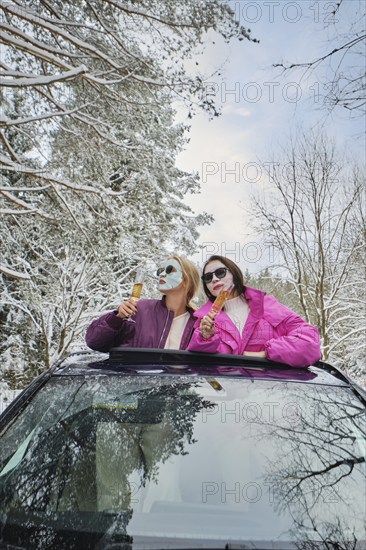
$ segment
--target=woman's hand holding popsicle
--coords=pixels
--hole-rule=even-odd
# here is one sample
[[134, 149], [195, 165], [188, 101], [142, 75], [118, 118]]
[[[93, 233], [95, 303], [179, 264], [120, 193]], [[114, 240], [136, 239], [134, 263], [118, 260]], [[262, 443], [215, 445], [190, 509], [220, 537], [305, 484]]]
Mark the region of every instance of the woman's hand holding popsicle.
[[211, 312], [210, 311], [207, 315], [202, 318], [200, 325], [200, 330], [202, 337], [206, 339], [210, 338], [214, 335], [215, 331], [214, 321], [214, 317], [211, 316]]
[[206, 339], [210, 338], [215, 334], [215, 329], [214, 320], [216, 316], [221, 310], [224, 304], [231, 294], [232, 288], [228, 289], [222, 289], [216, 298], [212, 305], [211, 309], [207, 315], [202, 318], [200, 325], [200, 331], [202, 336]]

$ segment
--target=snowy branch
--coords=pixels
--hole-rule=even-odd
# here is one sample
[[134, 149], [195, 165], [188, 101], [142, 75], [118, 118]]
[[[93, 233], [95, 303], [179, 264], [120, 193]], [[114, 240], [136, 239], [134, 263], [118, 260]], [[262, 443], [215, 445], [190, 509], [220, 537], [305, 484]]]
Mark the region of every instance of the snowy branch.
[[12, 279], [21, 280], [30, 280], [30, 276], [28, 274], [17, 271], [3, 264], [0, 264], [0, 272], [4, 274], [6, 276]]

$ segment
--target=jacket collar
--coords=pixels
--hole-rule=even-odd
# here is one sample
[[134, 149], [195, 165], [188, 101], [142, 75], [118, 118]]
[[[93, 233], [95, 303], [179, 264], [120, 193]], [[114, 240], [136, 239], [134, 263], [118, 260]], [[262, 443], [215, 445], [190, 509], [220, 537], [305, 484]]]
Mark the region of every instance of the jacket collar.
[[[166, 295], [163, 295], [159, 303], [164, 310], [167, 310], [166, 301]], [[188, 306], [187, 305], [186, 309], [190, 314], [191, 317], [194, 312], [195, 310], [192, 308]]]
[[264, 311], [264, 297], [266, 294], [266, 292], [246, 286], [244, 293], [244, 297], [248, 302], [251, 314], [257, 318], [262, 318]]
[[167, 309], [166, 304], [166, 297], [167, 296], [163, 295], [159, 303], [160, 303], [161, 306], [165, 309]]

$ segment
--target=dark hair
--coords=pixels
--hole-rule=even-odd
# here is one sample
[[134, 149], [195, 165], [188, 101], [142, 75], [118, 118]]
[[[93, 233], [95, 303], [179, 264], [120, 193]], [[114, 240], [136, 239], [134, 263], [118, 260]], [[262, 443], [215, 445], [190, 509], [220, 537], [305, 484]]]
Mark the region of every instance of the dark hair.
[[[203, 267], [202, 273], [204, 274], [207, 266], [210, 262], [215, 261], [219, 261], [224, 264], [233, 275], [234, 288], [235, 292], [239, 295], [243, 293], [245, 289], [244, 280], [243, 274], [240, 268], [231, 260], [225, 257], [217, 255], [213, 255], [206, 261]], [[212, 295], [207, 288], [206, 284], [203, 281], [203, 288], [206, 295], [211, 301], [215, 301], [215, 296]]]

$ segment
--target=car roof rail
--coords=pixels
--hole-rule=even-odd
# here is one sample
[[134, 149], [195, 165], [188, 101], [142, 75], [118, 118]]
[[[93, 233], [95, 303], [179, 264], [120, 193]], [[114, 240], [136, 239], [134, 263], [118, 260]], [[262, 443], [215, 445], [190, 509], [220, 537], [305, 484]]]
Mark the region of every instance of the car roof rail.
[[116, 347], [109, 350], [109, 361], [122, 364], [152, 365], [156, 363], [160, 365], [183, 365], [187, 366], [199, 365], [202, 367], [226, 367], [241, 368], [253, 370], [290, 370], [296, 372], [303, 371], [307, 371], [309, 367], [316, 367], [350, 386], [357, 395], [365, 402], [366, 396], [366, 390], [360, 386], [340, 369], [332, 365], [320, 360], [316, 362], [308, 367], [294, 367], [283, 363], [271, 361], [263, 357], [234, 355], [228, 354], [198, 352], [194, 352], [183, 350], [176, 350], [152, 348], [140, 348]]
[[[109, 354], [109, 360], [113, 362], [127, 363], [132, 362], [140, 364], [150, 364], [156, 361], [160, 364], [194, 365], [201, 364], [212, 366], [223, 366], [263, 368], [267, 368], [292, 369], [296, 368], [303, 369], [309, 367], [294, 367], [287, 364], [269, 360], [263, 357], [201, 352], [197, 352], [182, 350], [151, 348], [115, 347], [110, 349]], [[340, 369], [324, 361], [320, 360], [308, 366], [317, 367], [342, 380], [348, 383], [352, 383], [352, 380]]]
[[[108, 360], [106, 357], [107, 353], [103, 353], [90, 350], [80, 350], [69, 353], [57, 362], [48, 372], [53, 372], [59, 368], [64, 368], [68, 362], [81, 356], [88, 358], [111, 362], [130, 366], [134, 364], [151, 366], [153, 365], [184, 366], [188, 367], [192, 366], [209, 367], [225, 367], [242, 368], [250, 370], [288, 370], [300, 372], [306, 371], [308, 367], [294, 367], [283, 363], [271, 361], [263, 357], [234, 355], [230, 354], [209, 353], [167, 349], [152, 348], [120, 347], [110, 348]], [[309, 366], [316, 367], [350, 386], [365, 399], [365, 390], [338, 368], [324, 361], [320, 360]]]
[[361, 395], [362, 399], [366, 402], [366, 389], [358, 384], [358, 383], [343, 372], [342, 370], [335, 366], [321, 360], [313, 365], [327, 372], [333, 376], [349, 384], [358, 395]]

